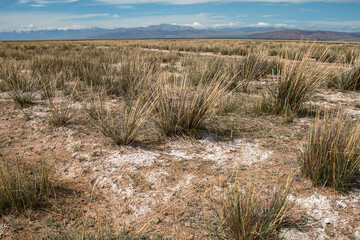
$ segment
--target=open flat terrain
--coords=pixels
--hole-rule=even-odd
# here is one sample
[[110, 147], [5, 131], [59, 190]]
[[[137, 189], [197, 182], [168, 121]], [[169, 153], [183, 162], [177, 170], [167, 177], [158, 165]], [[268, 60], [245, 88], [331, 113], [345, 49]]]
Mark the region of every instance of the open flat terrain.
[[[360, 122], [360, 70], [351, 75], [355, 83], [347, 83], [343, 73], [359, 68], [360, 44], [355, 42], [321, 42], [242, 40], [109, 40], [79, 41], [0, 42], [0, 160], [11, 165], [19, 161], [31, 164], [43, 160], [50, 172], [52, 182], [49, 196], [34, 207], [4, 207], [0, 212], [0, 239], [232, 239], [221, 215], [222, 204], [235, 186], [243, 190], [250, 186], [255, 187], [259, 203], [286, 182], [290, 184], [287, 200], [293, 205], [288, 211], [287, 224], [279, 227], [270, 239], [360, 239], [360, 180], [357, 165], [351, 186], [339, 191], [336, 187], [312, 182], [304, 173], [301, 159], [305, 151], [310, 130], [326, 111], [341, 111], [342, 115], [356, 123]], [[279, 108], [272, 99], [279, 96], [280, 82], [287, 77], [285, 69], [293, 69], [302, 73], [301, 82], [317, 76], [316, 81], [308, 83], [314, 87], [298, 104]], [[355, 145], [360, 146], [360, 142], [355, 139]]]

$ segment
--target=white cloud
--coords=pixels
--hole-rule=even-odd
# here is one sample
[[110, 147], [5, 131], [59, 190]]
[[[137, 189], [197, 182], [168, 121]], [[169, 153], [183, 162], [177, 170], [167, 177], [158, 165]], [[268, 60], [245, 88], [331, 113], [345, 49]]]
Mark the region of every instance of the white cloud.
[[291, 25], [280, 23], [276, 24], [273, 24], [274, 27], [283, 28], [292, 28], [297, 27], [295, 25]]
[[133, 4], [154, 3], [160, 3], [175, 4], [179, 5], [192, 4], [200, 3], [219, 2], [281, 2], [294, 3], [315, 2], [360, 2], [360, 0], [222, 0], [224, 1], [216, 0], [181, 0], [183, 1], [175, 0], [138, 0], [134, 1], [130, 0], [95, 0], [95, 1], [104, 3], [113, 4]]
[[113, 18], [111, 18], [109, 14], [82, 14], [78, 15], [74, 14], [56, 13], [37, 12], [33, 12], [21, 13], [16, 12], [10, 13], [5, 13], [5, 12], [0, 15], [0, 27], [1, 31], [10, 31], [29, 28], [29, 22], [33, 25], [32, 29], [36, 30], [45, 29], [70, 28], [72, 28], [74, 25], [83, 27], [101, 27], [102, 25], [96, 23], [103, 21], [103, 19], [109, 20], [116, 20]]
[[256, 27], [267, 27], [271, 26], [271, 24], [263, 22], [258, 22], [257, 24], [253, 24], [249, 26]]
[[262, 17], [266, 18], [271, 17], [277, 16], [275, 15], [263, 15]]
[[123, 9], [132, 9], [135, 7], [128, 5], [120, 5], [122, 6], [118, 6], [118, 8]]
[[336, 31], [342, 31], [359, 32], [360, 30], [360, 20], [356, 20], [352, 21], [306, 21], [307, 24], [309, 24], [307, 28], [310, 29], [329, 30]]
[[80, 0], [19, 0], [19, 3], [23, 4], [27, 4], [31, 3], [30, 6], [45, 6], [47, 4], [65, 3], [71, 3], [79, 1]]
[[230, 22], [232, 23], [222, 24], [214, 24], [210, 27], [217, 28], [232, 27], [238, 26], [237, 25], [237, 24]]
[[353, 21], [309, 21], [309, 23], [318, 24], [326, 25], [337, 26], [351, 26], [355, 25], [360, 26], [360, 20], [357, 20]]
[[131, 27], [154, 25], [165, 23], [175, 23], [178, 25], [185, 25], [200, 28], [223, 23], [217, 19], [212, 19], [210, 15], [202, 14], [192, 15], [194, 14], [184, 15], [151, 16], [135, 17], [127, 17], [117, 16], [106, 14], [84, 14], [80, 15], [64, 13], [38, 12], [34, 11], [32, 12], [22, 13], [14, 12], [10, 12], [0, 14], [0, 31], [11, 31], [23, 28], [29, 23], [29, 19], [31, 19], [31, 23], [35, 25], [34, 29], [47, 29], [70, 28], [74, 25], [80, 26], [81, 28], [96, 27], [108, 28]]
[[297, 26], [293, 25], [290, 25], [282, 23], [271, 24], [269, 23], [263, 22], [259, 22], [256, 24], [249, 25], [252, 27], [269, 27], [284, 28], [293, 28]]
[[195, 28], [204, 28], [204, 24], [203, 26], [202, 24], [198, 22], [194, 22], [191, 24], [179, 24], [182, 26], [187, 26]]
[[64, 18], [67, 19], [84, 19], [88, 18], [101, 17], [105, 17], [111, 15], [107, 13], [104, 14], [88, 14], [76, 15], [72, 15], [72, 16], [68, 18]]

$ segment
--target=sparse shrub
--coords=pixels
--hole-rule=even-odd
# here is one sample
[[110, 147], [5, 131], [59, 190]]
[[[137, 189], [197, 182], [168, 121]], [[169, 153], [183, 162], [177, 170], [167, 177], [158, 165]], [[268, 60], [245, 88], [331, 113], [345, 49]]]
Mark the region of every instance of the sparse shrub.
[[44, 161], [39, 161], [33, 164], [28, 164], [19, 159], [12, 162], [2, 159], [0, 166], [0, 215], [8, 213], [11, 211], [16, 211], [20, 212], [29, 209], [35, 209], [43, 203], [46, 203], [51, 194], [52, 188], [52, 178], [48, 167]]
[[290, 214], [293, 204], [288, 200], [289, 190], [289, 182], [287, 184], [272, 192], [266, 196], [261, 196], [261, 192], [252, 185], [242, 189], [236, 184], [229, 192], [226, 196], [220, 203], [216, 212], [218, 222], [217, 223], [218, 229], [214, 232], [222, 239], [239, 239], [243, 240], [256, 239], [269, 239], [276, 238], [278, 230], [283, 227], [290, 225]]
[[304, 176], [310, 178], [315, 185], [322, 186], [329, 186], [341, 191], [353, 185], [355, 181], [355, 175], [358, 173], [360, 165], [360, 120], [353, 120], [347, 116], [343, 116], [340, 112], [336, 113], [332, 113], [326, 112], [322, 120], [319, 113], [311, 129], [306, 144], [305, 149], [300, 158], [301, 168]]
[[258, 107], [259, 107], [260, 111], [270, 113], [281, 115], [289, 115], [298, 114], [303, 104], [310, 99], [313, 93], [323, 84], [330, 74], [329, 71], [317, 63], [315, 63], [310, 66], [310, 61], [311, 51], [303, 56], [301, 61], [294, 61], [290, 64], [287, 60], [284, 64], [280, 65], [280, 69], [277, 74], [274, 86], [270, 87], [263, 96]]
[[228, 78], [227, 76], [220, 73], [216, 77], [211, 80], [202, 81], [195, 87], [191, 86], [187, 77], [176, 79], [174, 84], [169, 85], [165, 79], [160, 80], [157, 85], [158, 100], [156, 102], [155, 109], [156, 115], [155, 120], [157, 125], [164, 135], [182, 134], [193, 135], [198, 127], [217, 105], [226, 95], [226, 91], [229, 85]]
[[122, 108], [119, 112], [115, 112], [108, 108], [104, 107], [99, 98], [97, 102], [93, 103], [92, 110], [92, 114], [96, 116], [95, 126], [106, 136], [112, 139], [115, 144], [120, 145], [127, 145], [131, 143], [136, 139], [136, 135], [141, 127], [150, 115], [153, 109], [153, 101], [156, 101], [156, 97], [153, 98], [149, 97], [147, 98], [139, 97]]

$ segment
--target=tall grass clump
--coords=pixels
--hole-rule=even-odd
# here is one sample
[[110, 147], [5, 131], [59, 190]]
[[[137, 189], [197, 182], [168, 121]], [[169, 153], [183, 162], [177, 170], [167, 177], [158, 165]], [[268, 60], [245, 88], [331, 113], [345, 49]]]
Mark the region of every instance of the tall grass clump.
[[32, 78], [28, 72], [24, 63], [21, 63], [10, 60], [6, 61], [3, 61], [0, 68], [0, 79], [2, 79], [2, 83], [5, 89], [14, 102], [22, 107], [33, 103], [34, 99], [34, 91], [37, 89], [39, 80], [38, 78]]
[[330, 75], [330, 71], [322, 66], [318, 63], [310, 64], [312, 51], [310, 49], [301, 59], [300, 61], [286, 61], [282, 64], [280, 66], [273, 86], [269, 88], [262, 98], [259, 107], [261, 111], [274, 114], [283, 115], [297, 115], [301, 109], [303, 104], [310, 99], [315, 92], [327, 79]]
[[27, 164], [20, 160], [17, 160], [13, 162], [7, 161], [3, 159], [0, 164], [0, 215], [8, 213], [11, 211], [16, 211], [21, 212], [27, 209], [34, 209], [42, 204], [47, 202], [51, 194], [52, 186], [52, 180], [50, 171], [45, 161], [39, 161], [33, 164]]
[[48, 96], [48, 105], [50, 109], [49, 121], [49, 125], [50, 124], [56, 127], [59, 127], [67, 125], [70, 121], [73, 115], [70, 106], [76, 92], [76, 88], [78, 81], [74, 82], [72, 88], [72, 90], [69, 96], [64, 96], [63, 92], [61, 92], [56, 89], [57, 83], [57, 78], [53, 78], [55, 79], [51, 82], [50, 82], [47, 89], [48, 89], [47, 98]]
[[149, 85], [152, 80], [156, 78], [158, 68], [156, 64], [149, 59], [143, 57], [138, 53], [134, 53], [128, 56], [123, 56], [121, 62], [111, 66], [116, 69], [112, 74], [112, 78], [105, 82], [106, 88], [108, 94], [112, 94], [120, 96], [127, 100], [131, 100], [136, 98], [144, 92], [148, 90]]
[[48, 104], [50, 109], [49, 121], [49, 125], [50, 124], [56, 127], [59, 127], [67, 125], [70, 121], [73, 115], [69, 106], [70, 104], [71, 98], [67, 99], [59, 93], [57, 92], [54, 97], [48, 100]]
[[344, 63], [344, 65], [342, 71], [339, 75], [336, 75], [330, 83], [330, 87], [335, 87], [338, 89], [350, 91], [359, 91], [360, 89], [360, 58], [356, 59], [352, 59], [349, 63]]
[[257, 189], [252, 185], [242, 189], [236, 184], [228, 193], [224, 199], [219, 204], [216, 212], [218, 229], [215, 230], [216, 234], [222, 238], [220, 239], [239, 239], [243, 240], [260, 239], [275, 239], [280, 228], [290, 225], [290, 213], [293, 206], [293, 203], [288, 200], [289, 192], [289, 181], [287, 184], [272, 192], [266, 196], [261, 196], [259, 189]]
[[186, 66], [185, 70], [188, 76], [189, 81], [194, 85], [198, 85], [201, 81], [208, 80], [210, 80], [217, 76], [218, 72], [225, 69], [225, 62], [223, 58], [214, 57], [210, 57], [186, 56], [183, 60], [182, 64]]
[[226, 97], [229, 84], [228, 77], [220, 72], [213, 79], [207, 80], [201, 80], [198, 85], [194, 87], [189, 82], [187, 76], [176, 79], [173, 84], [169, 84], [166, 78], [162, 79], [158, 82], [156, 91], [158, 98], [155, 105], [155, 120], [158, 127], [164, 135], [173, 135], [180, 134], [193, 135], [198, 127], [205, 119], [213, 111], [220, 101]]
[[259, 78], [268, 73], [274, 65], [267, 60], [268, 56], [268, 51], [261, 46], [256, 48], [249, 51], [245, 58], [235, 62], [232, 67], [232, 72], [234, 72], [236, 76], [234, 79], [236, 87], [240, 87], [243, 92], [247, 92], [249, 84], [252, 81], [259, 80]]
[[146, 99], [139, 97], [127, 105], [122, 107], [121, 111], [115, 111], [109, 108], [104, 107], [100, 99], [98, 99], [92, 103], [91, 110], [91, 117], [96, 119], [95, 126], [107, 137], [111, 138], [115, 144], [120, 145], [128, 145], [133, 142], [136, 138], [139, 131], [143, 124], [146, 122], [153, 110], [153, 101], [156, 101], [156, 97], [151, 97], [151, 96]]
[[355, 175], [359, 172], [360, 162], [360, 120], [353, 120], [347, 116], [343, 116], [340, 112], [334, 113], [326, 112], [322, 120], [319, 113], [310, 131], [304, 151], [300, 159], [301, 169], [304, 176], [310, 178], [315, 186], [328, 186], [338, 190], [342, 191], [351, 186], [355, 183]]

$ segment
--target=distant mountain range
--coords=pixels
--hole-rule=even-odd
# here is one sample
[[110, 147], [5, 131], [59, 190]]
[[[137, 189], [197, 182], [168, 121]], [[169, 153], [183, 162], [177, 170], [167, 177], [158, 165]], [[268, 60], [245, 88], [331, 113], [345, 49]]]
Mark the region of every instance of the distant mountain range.
[[299, 39], [310, 40], [322, 40], [345, 41], [360, 41], [360, 33], [352, 33], [328, 31], [313, 31], [305, 30], [263, 27], [224, 28], [220, 29], [208, 28], [210, 29], [196, 29], [191, 27], [166, 24], [152, 25], [147, 27], [125, 28], [110, 29], [100, 28], [75, 29], [61, 30], [38, 30], [24, 31], [0, 32], [0, 40], [54, 40], [77, 39], [125, 39], [132, 38], [137, 39], [160, 38], [237, 38], [242, 39], [246, 38], [253, 39], [272, 39], [295, 40]]

